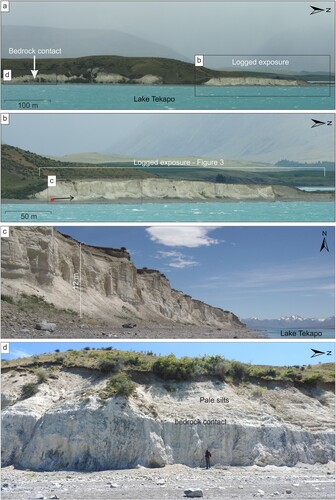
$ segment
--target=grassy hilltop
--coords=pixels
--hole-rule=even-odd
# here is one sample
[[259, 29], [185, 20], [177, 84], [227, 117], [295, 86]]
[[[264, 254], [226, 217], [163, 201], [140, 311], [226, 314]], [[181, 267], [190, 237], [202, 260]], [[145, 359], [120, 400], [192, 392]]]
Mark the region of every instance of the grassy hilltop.
[[174, 382], [199, 380], [205, 378], [212, 378], [232, 384], [252, 383], [257, 384], [283, 384], [308, 389], [313, 387], [324, 386], [331, 388], [335, 380], [334, 363], [323, 363], [317, 365], [291, 366], [280, 367], [267, 365], [254, 365], [228, 360], [219, 355], [213, 356], [205, 355], [197, 358], [185, 357], [178, 359], [172, 354], [165, 356], [157, 355], [151, 352], [120, 351], [110, 347], [99, 349], [92, 349], [88, 347], [81, 350], [71, 350], [44, 354], [2, 362], [1, 366], [3, 372], [10, 370], [29, 371], [36, 374], [36, 381], [22, 390], [28, 392], [22, 396], [27, 397], [38, 392], [38, 385], [49, 378], [53, 378], [58, 370], [77, 368], [92, 370], [94, 372], [100, 372], [103, 376], [110, 375], [105, 388], [100, 394], [101, 399], [105, 399], [114, 395], [129, 396], [135, 391], [135, 382], [147, 384], [152, 377], [171, 382], [168, 389], [174, 392]]
[[[80, 180], [107, 180], [159, 178], [188, 180], [235, 184], [283, 185], [296, 186], [300, 185], [311, 186], [334, 186], [334, 172], [328, 162], [316, 164], [294, 164], [298, 167], [302, 166], [302, 169], [290, 169], [284, 170], [272, 165], [241, 161], [225, 161], [226, 169], [186, 167], [172, 168], [168, 167], [162, 168], [134, 168], [131, 161], [122, 161], [101, 163], [69, 162], [45, 157], [5, 144], [1, 148], [2, 154], [1, 192], [4, 199], [25, 199], [46, 188], [48, 175], [56, 175], [59, 180], [71, 181]], [[326, 176], [321, 175], [321, 169], [312, 169], [313, 166], [326, 166]], [[41, 168], [41, 174], [39, 177], [39, 168]], [[246, 171], [243, 167], [249, 167]]]
[[[67, 162], [61, 162], [48, 158], [14, 147], [7, 145], [2, 145], [2, 149], [1, 190], [3, 198], [12, 199], [25, 199], [46, 188], [48, 175], [57, 175], [58, 180], [67, 180], [71, 181], [75, 180], [104, 179], [114, 180], [121, 179], [139, 179], [153, 177], [153, 174], [139, 169], [123, 168], [114, 169], [112, 168], [103, 168], [108, 165], [103, 164], [97, 169], [91, 164]], [[41, 176], [39, 176], [39, 168], [42, 168], [41, 172]]]
[[[170, 85], [181, 84], [203, 84], [212, 78], [225, 77], [249, 77], [299, 80], [302, 84], [310, 80], [318, 80], [322, 82], [329, 80], [329, 75], [291, 74], [282, 74], [269, 72], [213, 70], [205, 67], [195, 67], [194, 64], [173, 59], [157, 57], [126, 57], [114, 55], [102, 56], [97, 55], [75, 58], [65, 58], [37, 59], [37, 68], [40, 74], [51, 74], [64, 75], [68, 77], [76, 77], [70, 83], [94, 83], [97, 72], [108, 74], [118, 74], [128, 79], [130, 83], [136, 83], [135, 80], [147, 75], [154, 75], [160, 78], [162, 83]], [[13, 77], [31, 75], [32, 59], [7, 58], [2, 60], [3, 67], [11, 68]]]

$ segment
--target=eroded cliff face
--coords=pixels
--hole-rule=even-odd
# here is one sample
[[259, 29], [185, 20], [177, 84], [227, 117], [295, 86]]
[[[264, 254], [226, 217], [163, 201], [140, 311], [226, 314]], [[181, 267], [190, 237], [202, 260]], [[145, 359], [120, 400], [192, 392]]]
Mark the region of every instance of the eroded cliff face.
[[245, 86], [249, 85], [254, 86], [308, 86], [307, 82], [299, 80], [289, 79], [284, 79], [282, 80], [274, 78], [268, 78], [246, 77], [235, 77], [231, 78], [227, 77], [220, 77], [216, 78], [212, 78], [203, 84], [209, 86]]
[[[152, 178], [137, 180], [117, 180], [113, 181], [105, 180], [76, 181], [70, 182], [58, 181], [56, 187], [51, 190], [46, 189], [35, 194], [34, 198], [41, 201], [49, 201], [49, 196], [61, 197], [74, 196], [77, 201], [108, 200], [112, 201], [121, 200], [137, 200], [141, 199], [156, 200], [174, 199], [191, 200], [257, 200], [274, 201], [279, 199], [300, 200], [309, 200], [313, 198], [312, 193], [306, 193], [294, 187], [277, 185], [239, 184], [218, 183], [202, 181], [191, 181], [172, 179], [163, 179]], [[319, 197], [314, 193], [315, 199]]]
[[206, 304], [171, 288], [170, 284], [166, 277], [158, 271], [145, 269], [137, 270], [126, 250], [98, 248], [82, 244], [47, 227], [18, 227], [10, 229], [10, 238], [2, 238], [2, 293], [15, 297], [22, 294], [37, 295], [61, 309], [70, 309], [87, 317], [95, 317], [103, 319], [114, 325], [119, 325], [125, 319], [137, 318], [150, 322], [173, 322], [182, 324], [203, 325], [225, 328], [245, 328], [233, 313]]
[[[32, 373], [10, 370], [2, 375], [2, 396], [5, 406], [2, 412], [2, 466], [13, 465], [17, 467], [46, 470], [96, 470], [134, 467], [139, 464], [148, 467], [160, 467], [168, 464], [179, 463], [194, 467], [204, 466], [204, 451], [208, 447], [212, 454], [212, 464], [233, 465], [293, 465], [300, 462], [313, 464], [317, 462], [324, 463], [334, 459], [334, 425], [333, 418], [334, 392], [321, 389], [299, 390], [292, 387], [276, 386], [262, 387], [251, 384], [236, 386], [212, 380], [174, 383], [174, 391], [167, 390], [167, 384], [156, 380], [149, 386], [137, 384], [136, 393], [128, 400], [121, 397], [114, 397], [102, 402], [96, 394], [106, 383], [106, 378], [88, 371], [76, 369], [61, 369], [57, 378], [40, 384], [38, 393], [29, 399], [19, 400], [22, 385], [37, 379]], [[224, 398], [228, 402], [202, 403], [201, 398]]]

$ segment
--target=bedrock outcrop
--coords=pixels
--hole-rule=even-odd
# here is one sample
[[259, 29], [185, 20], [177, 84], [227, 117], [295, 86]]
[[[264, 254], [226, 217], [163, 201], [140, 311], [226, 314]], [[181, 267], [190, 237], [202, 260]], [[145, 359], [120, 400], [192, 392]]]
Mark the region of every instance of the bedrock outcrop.
[[[212, 454], [212, 464], [239, 466], [256, 465], [292, 466], [298, 463], [326, 463], [334, 458], [334, 429], [333, 414], [334, 396], [332, 391], [314, 388], [309, 391], [273, 384], [262, 388], [251, 383], [237, 386], [211, 380], [175, 383], [173, 392], [166, 389], [168, 384], [157, 380], [148, 385], [137, 384], [136, 393], [128, 400], [121, 397], [113, 397], [103, 403], [96, 394], [106, 383], [106, 378], [83, 369], [61, 369], [56, 379], [40, 384], [38, 394], [24, 400], [20, 399], [21, 386], [37, 379], [32, 373], [10, 370], [2, 374], [2, 465], [41, 470], [80, 470], [87, 471], [141, 466], [156, 467], [177, 463], [195, 467], [204, 466], [204, 451], [208, 447]], [[225, 398], [230, 402], [209, 404], [200, 403], [200, 397]], [[186, 419], [195, 423], [175, 423]]]
[[204, 85], [211, 86], [304, 86], [309, 85], [304, 81], [293, 79], [282, 79], [258, 77], [214, 77], [204, 83]]
[[72, 310], [86, 317], [96, 317], [107, 321], [112, 325], [119, 325], [126, 320], [138, 318], [147, 322], [173, 323], [219, 327], [225, 329], [244, 328], [245, 326], [232, 312], [214, 307], [172, 288], [167, 278], [160, 271], [149, 269], [137, 269], [131, 261], [130, 256], [126, 249], [101, 248], [83, 244], [48, 227], [18, 227], [10, 229], [10, 238], [2, 238], [2, 293], [15, 298], [23, 294], [30, 296], [36, 295], [59, 308]]

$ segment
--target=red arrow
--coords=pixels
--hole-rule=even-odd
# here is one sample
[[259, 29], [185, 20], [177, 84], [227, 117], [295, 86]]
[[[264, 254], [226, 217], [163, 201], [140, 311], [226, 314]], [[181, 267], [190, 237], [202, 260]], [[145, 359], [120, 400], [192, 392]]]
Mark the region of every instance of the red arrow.
[[53, 198], [55, 197], [50, 198], [50, 202], [54, 202], [56, 200], [67, 200], [71, 201], [75, 198], [71, 195], [68, 197], [59, 197]]

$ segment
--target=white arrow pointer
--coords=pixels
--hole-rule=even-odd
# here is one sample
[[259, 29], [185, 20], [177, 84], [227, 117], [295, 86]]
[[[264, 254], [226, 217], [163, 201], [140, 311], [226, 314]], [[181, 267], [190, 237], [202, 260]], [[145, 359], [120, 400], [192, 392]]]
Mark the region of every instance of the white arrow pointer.
[[36, 70], [36, 58], [34, 55], [33, 62], [34, 60], [33, 65], [33, 70], [31, 70], [31, 72], [33, 76], [34, 80], [35, 79], [38, 73], [38, 70]]

